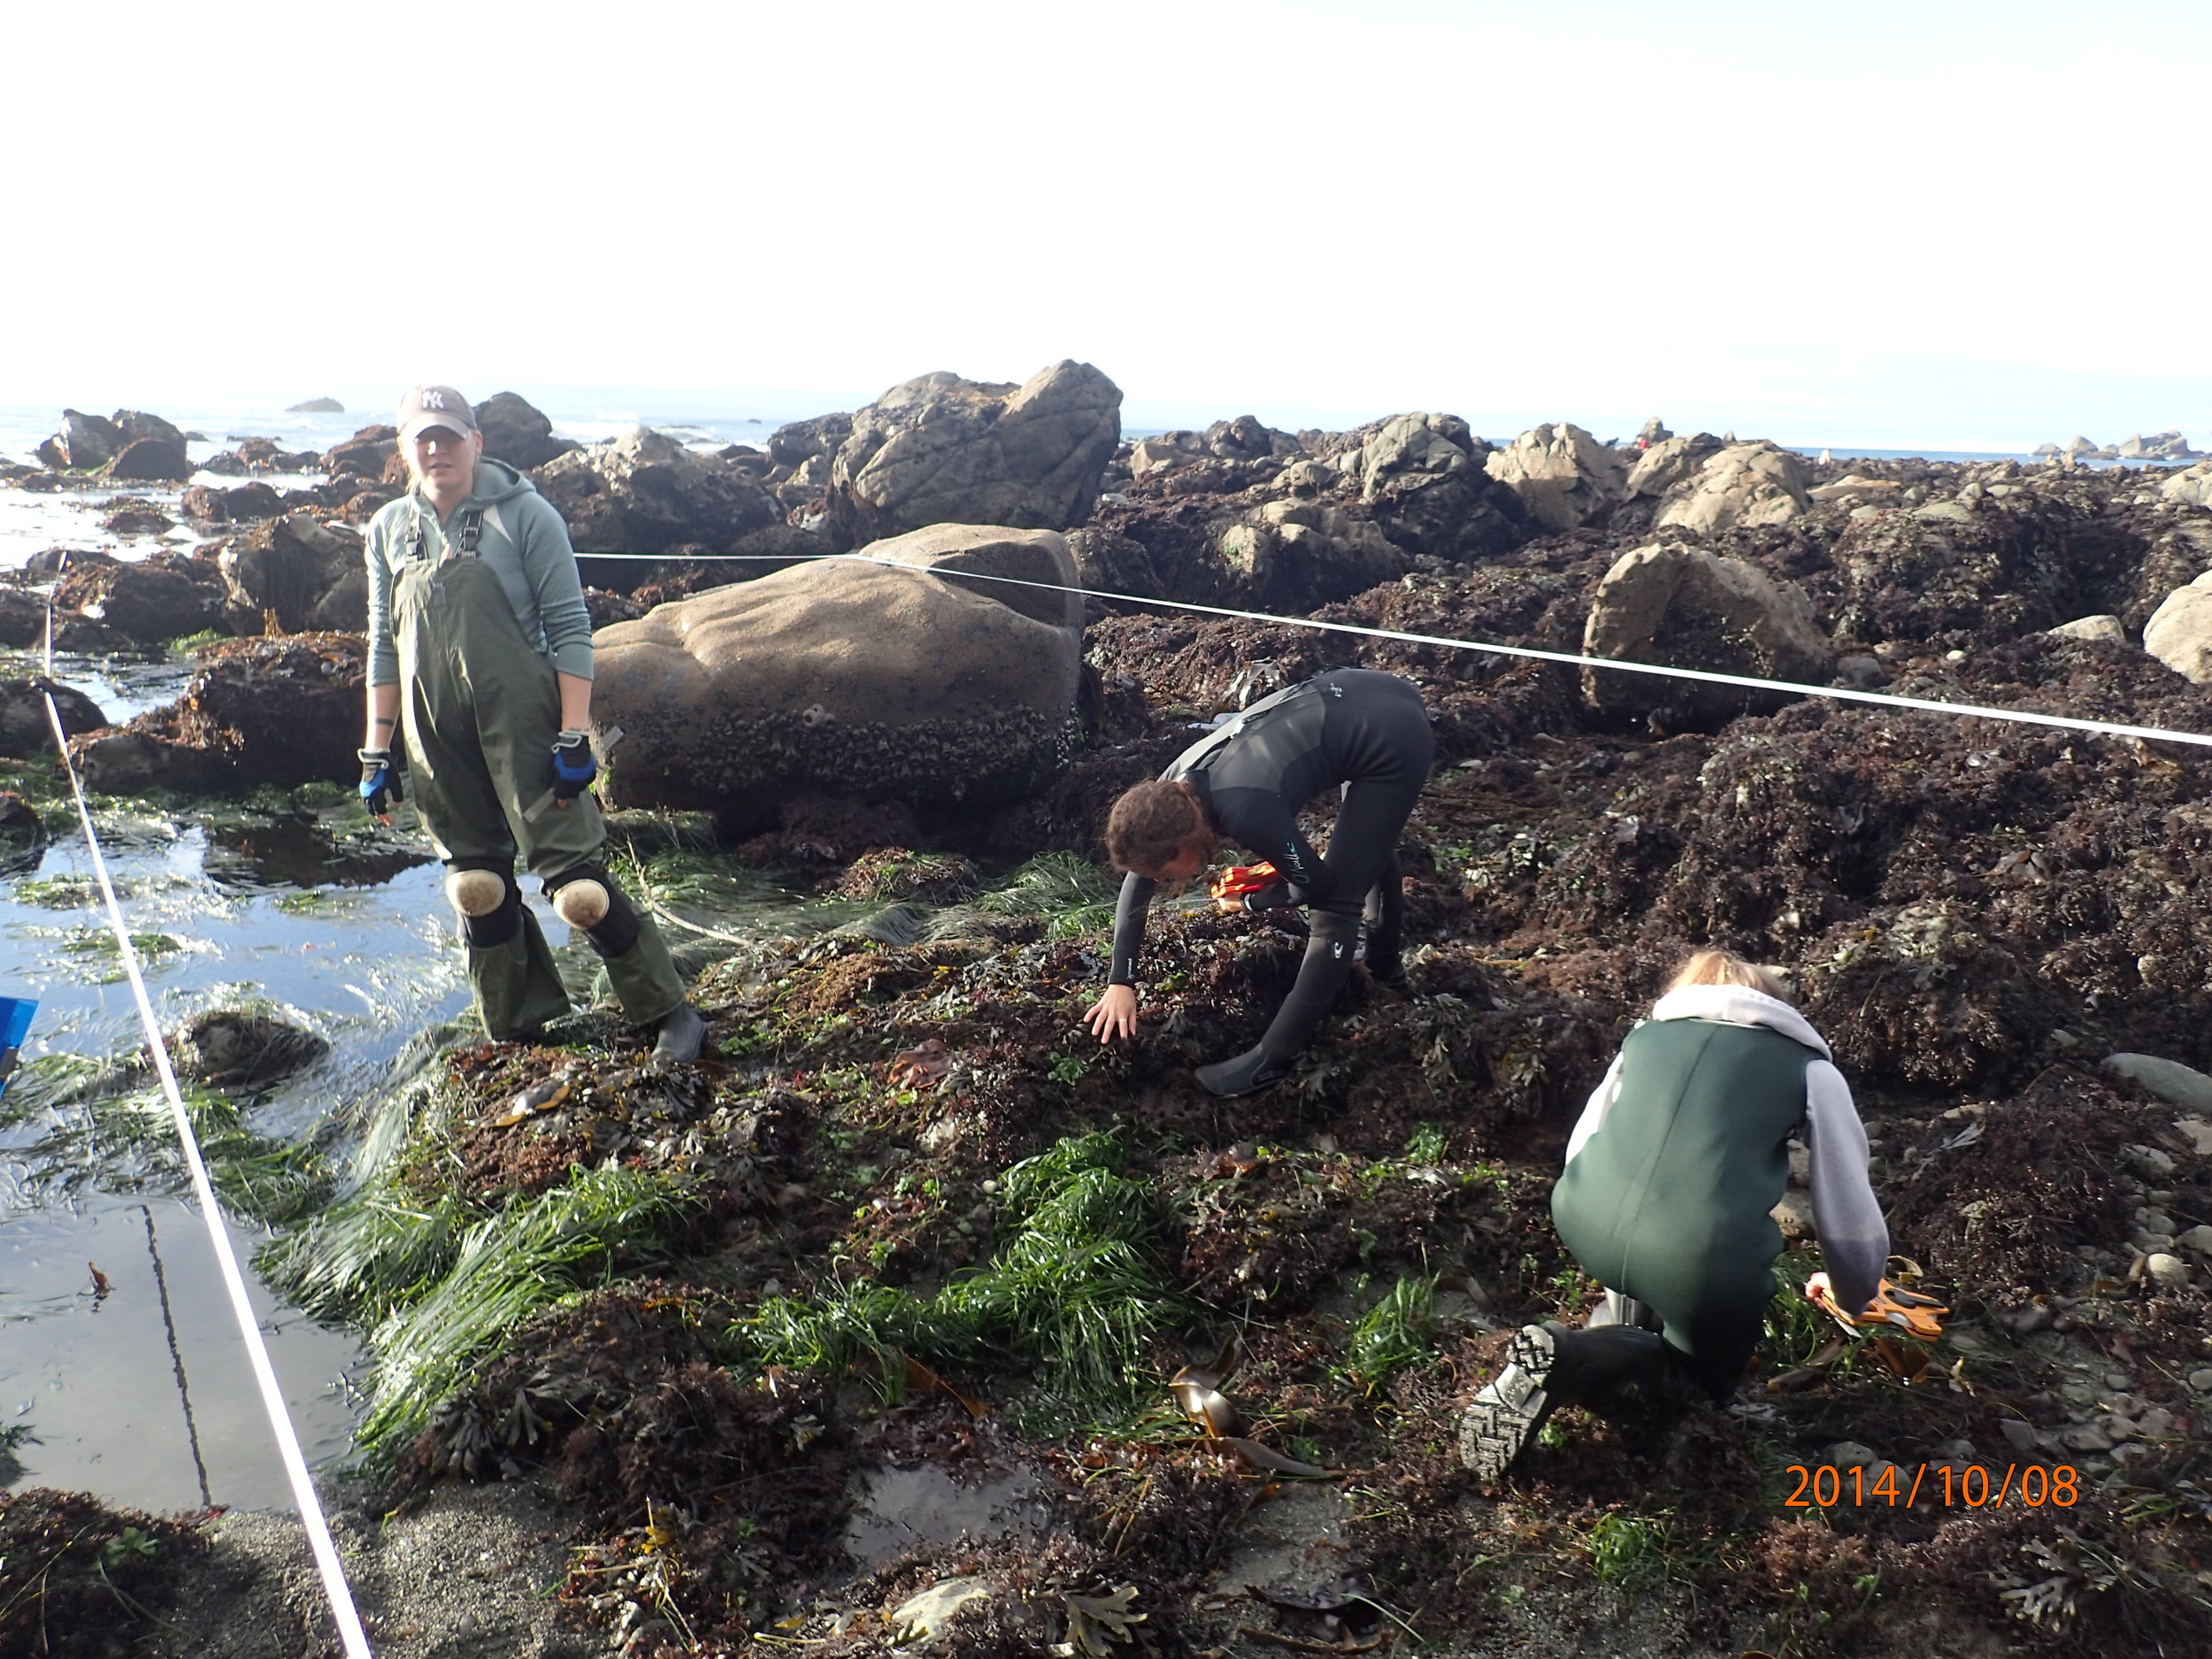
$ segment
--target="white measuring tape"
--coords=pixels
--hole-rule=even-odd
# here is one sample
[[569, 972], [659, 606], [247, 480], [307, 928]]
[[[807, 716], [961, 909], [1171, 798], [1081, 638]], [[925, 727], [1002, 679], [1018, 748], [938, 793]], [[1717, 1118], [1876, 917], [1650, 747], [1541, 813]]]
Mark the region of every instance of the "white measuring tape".
[[713, 555], [688, 556], [583, 553], [577, 557], [649, 561], [658, 563], [847, 561], [951, 580], [991, 581], [1135, 605], [1483, 653], [1576, 666], [1724, 685], [1755, 690], [2079, 731], [2089, 733], [2212, 747], [2212, 734], [1811, 684], [1482, 641], [1094, 589], [964, 570], [933, 568], [857, 553], [810, 555]]
[[267, 1350], [179, 1087], [89, 813], [87, 797], [68, 749], [68, 739], [50, 687], [53, 667], [52, 611], [49, 609], [45, 654], [47, 685], [42, 687], [49, 721], [70, 780], [98, 882], [152, 1056], [191, 1175], [194, 1189], [278, 1448], [348, 1659], [371, 1659], [371, 1649]]

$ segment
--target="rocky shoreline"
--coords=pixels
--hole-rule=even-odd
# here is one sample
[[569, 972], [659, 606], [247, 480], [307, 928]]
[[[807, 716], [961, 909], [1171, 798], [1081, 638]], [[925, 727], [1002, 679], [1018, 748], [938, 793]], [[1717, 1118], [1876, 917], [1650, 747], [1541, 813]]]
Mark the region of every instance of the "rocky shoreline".
[[[1652, 430], [1632, 449], [1560, 423], [1493, 446], [1450, 415], [1407, 412], [1348, 434], [1274, 432], [1250, 418], [1125, 444], [1110, 381], [1066, 363], [1016, 387], [934, 376], [715, 457], [647, 433], [524, 462], [575, 526], [603, 634], [603, 721], [651, 709], [672, 634], [732, 641], [679, 664], [794, 757], [697, 792], [677, 732], [611, 765], [640, 888], [691, 928], [716, 1053], [663, 1077], [595, 1015], [533, 1049], [458, 1043], [375, 1105], [378, 1162], [262, 1263], [303, 1307], [361, 1324], [385, 1364], [365, 1430], [392, 1524], [349, 1546], [365, 1573], [411, 1536], [496, 1537], [502, 1582], [560, 1589], [462, 1612], [406, 1590], [377, 1602], [380, 1653], [915, 1651], [918, 1624], [962, 1655], [1373, 1651], [1413, 1632], [1435, 1653], [2186, 1652], [2212, 1636], [2205, 1320], [2212, 1208], [2212, 936], [2204, 887], [2212, 762], [2200, 749], [1731, 691], [1089, 599], [1081, 614], [1024, 611], [982, 576], [1065, 568], [1093, 590], [2212, 733], [2212, 670], [2197, 612], [2212, 565], [2212, 470], [1809, 460], [1771, 444]], [[1786, 1293], [1742, 1404], [1663, 1429], [1577, 1418], [1495, 1491], [1459, 1468], [1452, 1425], [1514, 1326], [1592, 1300], [1548, 1230], [1548, 1189], [1578, 1103], [1678, 954], [1709, 940], [1781, 967], [1859, 1094], [1896, 1240], [1955, 1311], [1937, 1348], [1833, 1340]], [[1189, 1068], [1253, 1039], [1295, 965], [1295, 924], [1171, 910], [1156, 926], [1140, 1040], [1102, 1054], [1077, 1022], [1103, 970], [1102, 807], [1225, 710], [1348, 660], [1413, 677], [1435, 715], [1440, 764], [1408, 829], [1409, 994], [1356, 981], [1293, 1082], [1229, 1106], [1203, 1095]], [[78, 649], [130, 649], [213, 630], [177, 704], [77, 744], [96, 787], [119, 794], [311, 787], [352, 745], [360, 684], [355, 526], [393, 491], [388, 432], [332, 450], [311, 491], [196, 486], [176, 505], [211, 535], [192, 555], [39, 567]], [[962, 635], [940, 621], [902, 619], [870, 650], [764, 652], [833, 570], [987, 626], [977, 655], [1066, 665], [957, 706]], [[2077, 1502], [1790, 1505], [1791, 1467], [1991, 1469], [2070, 1468]], [[136, 1519], [152, 1562], [213, 1548], [239, 1598], [311, 1609], [280, 1534]], [[795, 887], [866, 908], [811, 939], [741, 938], [717, 909], [732, 872], [767, 867]], [[973, 733], [1020, 715], [1034, 767], [987, 799], [961, 794]], [[182, 1593], [151, 1573], [111, 1627], [160, 1651], [306, 1652], [314, 1645], [164, 1648]], [[1239, 1417], [1234, 1440], [1179, 1410], [1167, 1380], [1199, 1367]], [[868, 721], [932, 730], [941, 767], [884, 768]], [[936, 536], [903, 570], [792, 561]], [[1025, 1496], [962, 1538], [951, 1490]], [[45, 607], [28, 585], [0, 602], [11, 639]], [[60, 1500], [26, 1494], [0, 1513], [27, 1527]], [[511, 1524], [465, 1489], [508, 1481]], [[565, 1087], [542, 1112], [511, 1103], [550, 1079]]]

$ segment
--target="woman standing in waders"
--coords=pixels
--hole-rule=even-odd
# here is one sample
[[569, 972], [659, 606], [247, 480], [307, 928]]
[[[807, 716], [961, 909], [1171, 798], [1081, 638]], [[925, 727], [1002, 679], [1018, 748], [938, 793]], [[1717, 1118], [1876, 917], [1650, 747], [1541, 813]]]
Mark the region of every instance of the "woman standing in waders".
[[[1125, 791], [1111, 810], [1105, 836], [1110, 858], [1127, 873], [1118, 906], [1110, 985], [1085, 1017], [1102, 1043], [1134, 1034], [1137, 1010], [1134, 974], [1148, 905], [1159, 883], [1186, 881], [1207, 866], [1225, 837], [1254, 851], [1273, 865], [1264, 886], [1222, 900], [1223, 907], [1256, 910], [1294, 905], [1310, 907], [1310, 939], [1297, 979], [1258, 1045], [1240, 1056], [1197, 1069], [1199, 1081], [1217, 1095], [1235, 1096], [1263, 1088], [1285, 1076], [1350, 975], [1363, 918], [1369, 926], [1365, 957], [1371, 974], [1387, 983], [1402, 979], [1402, 884], [1396, 841], [1427, 777], [1435, 749], [1429, 716], [1417, 689], [1402, 677], [1350, 668], [1325, 672], [1256, 703], [1185, 751], [1157, 780]], [[1296, 827], [1296, 814], [1316, 794], [1340, 786], [1343, 794], [1325, 856], [1317, 854]]]
[[486, 1033], [496, 1041], [529, 1040], [571, 1006], [550, 953], [514, 879], [518, 855], [563, 920], [582, 932], [603, 963], [626, 1018], [657, 1032], [654, 1060], [668, 1064], [695, 1060], [705, 1032], [655, 924], [634, 908], [603, 865], [603, 824], [589, 787], [597, 772], [588, 738], [593, 666], [590, 623], [566, 529], [557, 511], [512, 467], [486, 457], [472, 405], [450, 386], [411, 389], [398, 411], [399, 447], [413, 475], [410, 493], [378, 511], [366, 535], [370, 658], [360, 794], [370, 811], [386, 821], [403, 792], [391, 748], [396, 728], [405, 746], [408, 790], [447, 870], [446, 895], [461, 918], [471, 983]]
[[1524, 1327], [1512, 1340], [1505, 1370], [1479, 1393], [1460, 1422], [1463, 1461], [1486, 1481], [1502, 1475], [1559, 1404], [1677, 1403], [1694, 1387], [1724, 1404], [1734, 1393], [1761, 1336], [1784, 1239], [1770, 1214], [1789, 1184], [1788, 1139], [1802, 1130], [1816, 1225], [1827, 1272], [1808, 1287], [1817, 1302], [1853, 1321], [1933, 1307], [1927, 1300], [1896, 1292], [1883, 1279], [1889, 1243], [1886, 1224], [1868, 1181], [1868, 1142], [1847, 1087], [1821, 1038], [1765, 969], [1709, 949], [1689, 956], [1646, 1019], [1632, 1030], [1573, 1130], [1551, 1204], [1558, 1235], [1584, 1271], [1606, 1287], [1605, 1306], [1580, 1330], [1555, 1322]]

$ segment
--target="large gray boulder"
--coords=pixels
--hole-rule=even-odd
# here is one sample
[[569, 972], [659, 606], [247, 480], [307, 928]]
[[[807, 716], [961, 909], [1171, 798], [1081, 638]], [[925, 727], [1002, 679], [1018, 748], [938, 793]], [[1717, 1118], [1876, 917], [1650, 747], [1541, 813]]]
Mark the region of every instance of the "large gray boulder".
[[1768, 441], [1728, 444], [1706, 459], [1694, 476], [1676, 487], [1656, 516], [1655, 526], [1709, 532], [1782, 524], [1810, 511], [1803, 459]]
[[1065, 530], [1086, 521], [1096, 504], [1102, 474], [1119, 443], [1121, 391], [1091, 365], [1065, 360], [1041, 371], [1022, 385], [972, 382], [942, 372], [905, 381], [852, 416], [852, 429], [839, 447], [829, 472], [829, 521], [841, 545], [849, 546], [943, 522]]
[[1063, 536], [1043, 530], [945, 525], [872, 544], [862, 551], [884, 564], [817, 562], [692, 596], [599, 631], [595, 640], [595, 718], [625, 733], [611, 763], [608, 797], [621, 805], [711, 810], [737, 833], [774, 826], [787, 801], [810, 795], [987, 808], [1036, 792], [1065, 765], [1080, 667], [1081, 596], [982, 580], [996, 575], [1073, 587], [1077, 572]]
[[[1778, 580], [1755, 566], [1689, 546], [1655, 543], [1629, 551], [1615, 562], [1600, 583], [1586, 622], [1583, 650], [1589, 656], [1823, 685], [1832, 675], [1833, 649], [1816, 622], [1809, 598], [1793, 583]], [[1740, 688], [1625, 672], [1585, 669], [1584, 693], [1594, 705], [1610, 715], [1649, 717], [1666, 730], [1710, 726], [1750, 710], [1772, 708], [1781, 698]]]
[[484, 454], [523, 470], [533, 469], [580, 447], [574, 441], [553, 437], [550, 419], [518, 394], [503, 390], [474, 407], [474, 414], [484, 440]]
[[1519, 539], [1516, 520], [1521, 514], [1512, 497], [1485, 469], [1485, 458], [1496, 459], [1458, 416], [1409, 412], [1391, 416], [1368, 434], [1357, 450], [1339, 459], [1360, 480], [1361, 501], [1371, 508], [1385, 536], [1406, 551], [1457, 559], [1479, 558], [1503, 550]]
[[656, 554], [689, 544], [721, 553], [745, 534], [782, 519], [782, 511], [749, 473], [718, 458], [695, 454], [672, 437], [641, 426], [611, 441], [561, 454], [534, 472], [538, 489], [562, 512], [578, 552]]
[[2149, 618], [2142, 634], [2145, 650], [2197, 685], [2212, 685], [2212, 571], [2208, 571], [2186, 586], [2171, 591]]
[[1608, 513], [1619, 495], [1624, 468], [1621, 457], [1583, 428], [1563, 422], [1540, 426], [1521, 434], [1509, 447], [1487, 456], [1488, 475], [1515, 491], [1531, 518], [1549, 531], [1571, 531]]
[[102, 476], [119, 481], [149, 481], [187, 482], [194, 473], [184, 444], [156, 435], [130, 440], [102, 468]]

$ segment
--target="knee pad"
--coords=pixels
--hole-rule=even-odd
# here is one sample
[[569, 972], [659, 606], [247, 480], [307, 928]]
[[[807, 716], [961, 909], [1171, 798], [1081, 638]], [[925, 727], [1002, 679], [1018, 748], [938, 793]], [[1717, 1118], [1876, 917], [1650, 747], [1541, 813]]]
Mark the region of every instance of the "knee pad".
[[465, 940], [471, 949], [490, 949], [507, 944], [520, 930], [523, 912], [519, 889], [509, 870], [471, 864], [455, 866], [447, 879], [445, 893], [461, 918]]
[[596, 954], [606, 959], [622, 957], [634, 946], [642, 928], [641, 920], [622, 891], [601, 864], [588, 864], [576, 866], [546, 881], [546, 890], [557, 916], [582, 932]]
[[588, 930], [600, 925], [609, 914], [611, 907], [611, 895], [605, 885], [588, 877], [582, 877], [567, 883], [557, 889], [553, 897], [553, 908], [561, 919], [573, 927]]
[[497, 872], [488, 868], [455, 869], [445, 880], [445, 893], [449, 903], [463, 918], [480, 918], [489, 914], [503, 904], [510, 882]]

